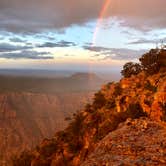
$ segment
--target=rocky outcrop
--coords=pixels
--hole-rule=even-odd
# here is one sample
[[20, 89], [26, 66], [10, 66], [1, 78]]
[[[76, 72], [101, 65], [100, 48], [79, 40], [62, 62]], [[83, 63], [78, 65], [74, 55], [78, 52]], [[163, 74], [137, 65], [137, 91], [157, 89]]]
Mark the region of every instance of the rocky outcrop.
[[[107, 100], [114, 101], [115, 99], [116, 107], [116, 108], [118, 112], [122, 112], [126, 110], [130, 104], [137, 103], [139, 103], [143, 110], [145, 112], [153, 119], [159, 121], [164, 118], [166, 95], [166, 72], [158, 73], [151, 76], [146, 77], [148, 76], [143, 72], [135, 76], [133, 76], [129, 78], [122, 78], [120, 82], [116, 84], [112, 83], [106, 85], [102, 87], [102, 92]], [[114, 100], [115, 94], [119, 94], [118, 95]]]
[[101, 166], [126, 165], [130, 166], [137, 165], [149, 165], [154, 166], [158, 165], [162, 166], [166, 165], [166, 126], [162, 123], [157, 122], [150, 120], [146, 118], [142, 118], [134, 120], [129, 119], [125, 122], [120, 124], [118, 128], [114, 131], [110, 133], [102, 140], [97, 144], [95, 149], [81, 165], [82, 166]]
[[[165, 125], [166, 105], [165, 101], [166, 93], [166, 73], [164, 72], [148, 76], [143, 72], [135, 76], [128, 78], [124, 78], [118, 83], [109, 83], [103, 86], [101, 90], [95, 94], [92, 104], [88, 104], [82, 111], [76, 114], [71, 122], [66, 129], [60, 132], [56, 133], [52, 139], [46, 140], [39, 145], [39, 147], [32, 152], [33, 156], [32, 158], [28, 160], [33, 166], [37, 166], [41, 165], [46, 166], [48, 165], [53, 166], [74, 166], [85, 165], [89, 166], [98, 165], [96, 166], [105, 165], [146, 165], [165, 164], [165, 155], [166, 129]], [[17, 161], [15, 166], [19, 166]]]
[[10, 166], [9, 161], [11, 156], [16, 153], [21, 151], [24, 149], [29, 149], [36, 146], [42, 139], [48, 137], [48, 138], [53, 136], [55, 132], [64, 129], [68, 123], [65, 118], [69, 117], [78, 110], [81, 109], [81, 106], [90, 101], [92, 94], [87, 92], [70, 93], [70, 94], [65, 93], [55, 94], [45, 94], [23, 93], [15, 93], [12, 92], [0, 94], [0, 165], [5, 165]]

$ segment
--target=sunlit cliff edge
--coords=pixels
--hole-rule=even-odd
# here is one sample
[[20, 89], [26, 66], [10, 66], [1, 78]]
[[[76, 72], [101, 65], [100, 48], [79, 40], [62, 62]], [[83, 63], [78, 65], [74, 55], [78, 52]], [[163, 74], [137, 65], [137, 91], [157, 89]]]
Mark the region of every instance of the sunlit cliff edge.
[[112, 82], [105, 85], [94, 96], [93, 103], [85, 105], [85, 108], [78, 113], [74, 115], [70, 123], [66, 129], [60, 132], [56, 133], [52, 139], [45, 139], [32, 151], [24, 151], [18, 156], [13, 156], [13, 166], [81, 166], [95, 166], [124, 165], [166, 165], [166, 51], [163, 47], [162, 49], [151, 49], [148, 53], [143, 55], [140, 59], [141, 64], [131, 63], [127, 63], [124, 67], [122, 71], [123, 78], [118, 83]]

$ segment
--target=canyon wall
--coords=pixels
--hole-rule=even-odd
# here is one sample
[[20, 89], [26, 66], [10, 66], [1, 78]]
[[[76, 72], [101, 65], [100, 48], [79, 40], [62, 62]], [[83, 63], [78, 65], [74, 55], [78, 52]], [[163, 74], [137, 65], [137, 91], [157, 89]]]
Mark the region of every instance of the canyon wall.
[[60, 93], [52, 94], [28, 93], [20, 93], [11, 92], [7, 93], [1, 93], [0, 96], [0, 165], [9, 165], [10, 157], [14, 154], [23, 150], [24, 149], [28, 149], [35, 146], [44, 138], [53, 136], [55, 132], [63, 129], [67, 126], [68, 122], [64, 119], [71, 116], [72, 118], [72, 114], [78, 110], [86, 103], [90, 101], [93, 93], [87, 92]]

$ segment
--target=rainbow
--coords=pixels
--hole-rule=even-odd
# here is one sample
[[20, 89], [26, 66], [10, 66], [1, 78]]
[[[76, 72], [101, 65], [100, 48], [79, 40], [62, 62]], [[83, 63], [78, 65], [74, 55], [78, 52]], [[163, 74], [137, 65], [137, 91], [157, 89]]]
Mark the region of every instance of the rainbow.
[[111, 2], [111, 0], [105, 0], [103, 4], [102, 8], [97, 21], [95, 29], [93, 34], [92, 45], [93, 46], [95, 46], [96, 42], [97, 36], [99, 32], [101, 24], [102, 24], [103, 18]]

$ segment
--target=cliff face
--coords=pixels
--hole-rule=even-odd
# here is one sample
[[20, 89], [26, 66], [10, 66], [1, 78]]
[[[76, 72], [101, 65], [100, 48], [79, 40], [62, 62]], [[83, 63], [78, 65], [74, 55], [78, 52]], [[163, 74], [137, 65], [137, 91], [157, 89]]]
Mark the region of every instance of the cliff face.
[[[166, 93], [166, 73], [164, 72], [152, 75], [153, 76], [148, 76], [143, 72], [135, 76], [133, 76], [129, 78], [124, 78], [117, 84], [108, 84], [102, 88], [102, 92], [104, 95], [106, 99], [111, 101], [114, 100], [116, 104], [116, 105], [117, 112], [121, 112], [126, 111], [130, 104], [136, 103], [139, 103], [143, 110], [143, 111], [147, 113], [149, 117], [155, 120], [159, 121], [166, 117], [164, 115], [165, 109]], [[112, 99], [115, 93], [119, 93], [119, 94], [116, 98], [116, 100]], [[119, 88], [119, 90], [116, 89]]]
[[7, 166], [9, 165], [9, 160], [12, 155], [23, 150], [24, 149], [28, 149], [38, 144], [43, 138], [47, 137], [51, 137], [57, 131], [64, 129], [68, 123], [64, 118], [71, 116], [75, 112], [81, 108], [81, 106], [90, 101], [92, 94], [87, 92], [87, 93], [80, 92], [67, 94], [68, 93], [52, 94], [45, 94], [23, 93], [15, 93], [9, 92], [11, 93], [6, 93], [0, 94], [0, 165], [6, 162]]
[[[144, 65], [139, 65], [131, 63], [131, 66], [139, 66], [139, 73], [135, 72], [136, 68], [124, 68], [124, 77], [127, 73], [127, 78], [122, 78], [118, 83], [112, 82], [105, 85], [94, 96], [92, 104], [87, 104], [83, 110], [76, 114], [71, 122], [66, 129], [59, 132], [51, 139], [45, 139], [37, 148], [32, 151], [27, 151], [16, 157], [13, 161], [13, 166], [20, 166], [24, 163], [28, 166], [73, 166], [114, 165], [166, 165], [166, 153], [165, 149], [166, 137], [166, 67], [164, 61], [160, 59], [166, 59], [166, 50], [157, 50], [143, 55], [143, 59]], [[158, 56], [157, 62], [155, 56]]]
[[[46, 166], [48, 165], [53, 166], [62, 166], [97, 165], [115, 165], [122, 164], [131, 165], [136, 164], [153, 165], [158, 164], [162, 165], [166, 164], [166, 155], [164, 143], [166, 143], [166, 130], [165, 126], [166, 116], [166, 72], [164, 71], [148, 76], [143, 72], [135, 76], [121, 79], [119, 83], [109, 83], [103, 86], [100, 91], [96, 93], [92, 104], [88, 104], [83, 110], [74, 116], [72, 121], [65, 130], [59, 132], [51, 139], [44, 140], [39, 146], [39, 147], [32, 152], [26, 152], [14, 160], [15, 166], [20, 166], [19, 162], [22, 163], [21, 158], [26, 157], [27, 166], [37, 166], [41, 165]], [[146, 118], [138, 119], [145, 116]]]

